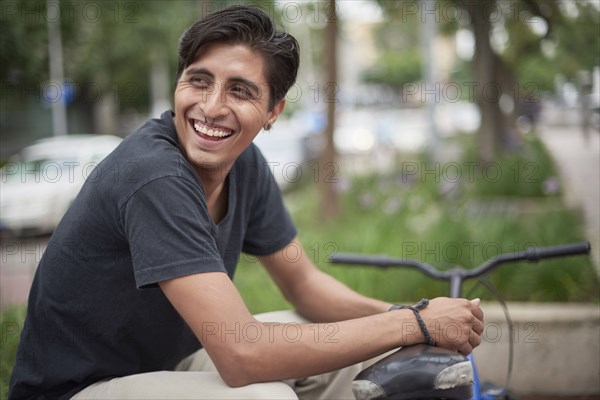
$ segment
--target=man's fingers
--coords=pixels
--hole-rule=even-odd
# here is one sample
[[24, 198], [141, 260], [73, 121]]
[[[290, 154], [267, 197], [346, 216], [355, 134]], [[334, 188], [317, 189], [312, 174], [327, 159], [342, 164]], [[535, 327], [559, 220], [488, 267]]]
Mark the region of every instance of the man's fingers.
[[477, 330], [473, 330], [471, 333], [471, 335], [469, 337], [469, 342], [472, 347], [473, 348], [474, 348], [480, 345], [481, 341], [481, 333], [476, 331]]
[[484, 329], [484, 324], [480, 319], [479, 321], [478, 319], [474, 321], [472, 325], [472, 330], [479, 335], [481, 335]]
[[422, 312], [427, 313], [428, 327], [436, 342], [441, 347], [452, 349], [466, 355], [471, 353], [475, 347], [479, 346], [482, 340], [481, 336], [484, 330], [483, 313], [480, 306], [481, 302], [478, 298], [473, 300], [441, 298], [437, 298], [432, 300], [429, 307]]
[[483, 321], [483, 319], [484, 315], [482, 310], [480, 307], [480, 299], [478, 298], [476, 299], [470, 301], [470, 302], [472, 306], [471, 311], [476, 318], [481, 321]]
[[474, 348], [469, 342], [465, 342], [465, 344], [459, 349], [458, 350], [459, 353], [466, 356], [470, 354], [473, 350]]

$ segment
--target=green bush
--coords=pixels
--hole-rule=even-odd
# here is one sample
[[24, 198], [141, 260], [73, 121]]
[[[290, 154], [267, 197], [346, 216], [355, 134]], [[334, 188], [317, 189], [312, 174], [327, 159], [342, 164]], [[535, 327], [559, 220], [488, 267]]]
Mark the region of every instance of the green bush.
[[[448, 295], [448, 285], [428, 278], [415, 271], [398, 269], [379, 270], [371, 267], [332, 265], [327, 262], [329, 255], [336, 252], [378, 254], [417, 259], [445, 269], [458, 265], [471, 268], [500, 253], [522, 251], [531, 246], [545, 246], [584, 240], [581, 217], [563, 205], [554, 184], [553, 191], [545, 191], [543, 182], [556, 176], [554, 166], [537, 139], [530, 137], [519, 152], [498, 162], [508, 172], [512, 164], [537, 166], [530, 180], [509, 178], [490, 185], [481, 173], [478, 179], [449, 182], [432, 174], [414, 174], [407, 166], [426, 166], [427, 162], [398, 163], [399, 169], [386, 175], [363, 176], [340, 183], [342, 218], [327, 224], [316, 217], [318, 209], [317, 189], [313, 186], [306, 186], [285, 196], [299, 230], [299, 236], [310, 258], [321, 268], [361, 293], [392, 302], [413, 302], [420, 298]], [[508, 301], [538, 301], [597, 302], [599, 284], [594, 268], [588, 256], [575, 257], [543, 261], [538, 265], [523, 263], [505, 266], [491, 274], [490, 280]], [[242, 259], [235, 281], [252, 312], [260, 312], [289, 307], [258, 263]], [[472, 289], [475, 283], [465, 285], [465, 292], [486, 299], [494, 298], [480, 287]]]
[[22, 326], [25, 319], [26, 306], [13, 306], [4, 310], [0, 314], [0, 323], [2, 334], [0, 349], [0, 398], [6, 399], [8, 395], [8, 384], [14, 363]]
[[557, 196], [560, 192], [558, 184], [557, 171], [552, 159], [540, 140], [534, 134], [527, 134], [518, 148], [513, 151], [498, 155], [497, 159], [488, 165], [484, 165], [476, 162], [474, 144], [470, 143], [463, 164], [469, 162], [477, 164], [476, 177], [471, 188], [472, 195], [484, 197], [503, 196], [536, 197]]

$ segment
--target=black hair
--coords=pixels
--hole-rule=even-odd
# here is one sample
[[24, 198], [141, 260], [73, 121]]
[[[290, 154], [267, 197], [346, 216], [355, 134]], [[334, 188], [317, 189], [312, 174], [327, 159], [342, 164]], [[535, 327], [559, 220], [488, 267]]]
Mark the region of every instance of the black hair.
[[264, 59], [266, 68], [265, 75], [269, 85], [269, 110], [272, 110], [276, 102], [284, 98], [287, 92], [295, 82], [299, 65], [299, 45], [295, 38], [287, 32], [277, 30], [274, 20], [258, 7], [237, 5], [226, 8], [206, 16], [195, 23], [183, 33], [179, 45], [179, 58], [176, 81], [179, 81], [184, 69], [194, 62], [206, 46], [216, 43], [240, 44], [245, 45], [261, 53]]

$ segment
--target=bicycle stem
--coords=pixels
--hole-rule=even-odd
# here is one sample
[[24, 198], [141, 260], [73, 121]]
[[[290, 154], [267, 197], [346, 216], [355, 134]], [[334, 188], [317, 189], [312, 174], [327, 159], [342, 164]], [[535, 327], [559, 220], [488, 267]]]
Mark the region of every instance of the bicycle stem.
[[461, 295], [463, 279], [463, 272], [459, 269], [455, 269], [448, 271], [450, 278], [450, 298], [459, 298]]

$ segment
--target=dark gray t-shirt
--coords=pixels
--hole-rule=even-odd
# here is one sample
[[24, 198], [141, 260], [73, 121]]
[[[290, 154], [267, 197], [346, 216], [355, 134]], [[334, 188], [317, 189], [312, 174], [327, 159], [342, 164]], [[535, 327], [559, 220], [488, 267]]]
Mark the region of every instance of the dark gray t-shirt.
[[201, 344], [158, 287], [157, 282], [185, 275], [215, 271], [225, 272], [232, 278], [241, 252], [257, 255], [271, 254], [289, 244], [296, 233], [268, 165], [258, 149], [253, 144], [242, 153], [227, 176], [228, 194], [227, 214], [217, 226], [209, 216], [202, 186], [198, 176], [182, 154], [172, 119], [174, 114], [168, 110], [159, 119], [151, 120], [123, 141], [118, 148], [91, 172], [83, 188], [52, 236], [36, 273], [30, 295], [27, 314], [11, 382], [10, 398], [67, 398], [92, 383], [102, 379], [173, 368], [177, 362], [199, 348]]

